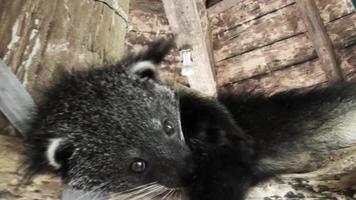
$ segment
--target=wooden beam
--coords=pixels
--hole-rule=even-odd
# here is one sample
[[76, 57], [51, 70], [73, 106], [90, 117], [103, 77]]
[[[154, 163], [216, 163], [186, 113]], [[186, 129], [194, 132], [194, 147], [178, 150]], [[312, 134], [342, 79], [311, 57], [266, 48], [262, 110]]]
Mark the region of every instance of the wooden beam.
[[216, 86], [214, 67], [213, 69], [214, 63], [212, 53], [211, 34], [208, 21], [207, 12], [205, 5], [204, 0], [163, 0], [163, 2], [167, 17], [173, 32], [177, 35], [177, 44], [180, 49], [188, 45], [192, 50], [192, 54], [194, 74], [187, 77], [191, 88], [210, 96], [215, 96], [217, 91]]
[[344, 76], [342, 70], [338, 61], [331, 41], [328, 35], [318, 9], [314, 0], [297, 0], [296, 3], [301, 16], [306, 26], [310, 40], [313, 42], [313, 45], [323, 65], [323, 68], [330, 82], [336, 82], [344, 80]]

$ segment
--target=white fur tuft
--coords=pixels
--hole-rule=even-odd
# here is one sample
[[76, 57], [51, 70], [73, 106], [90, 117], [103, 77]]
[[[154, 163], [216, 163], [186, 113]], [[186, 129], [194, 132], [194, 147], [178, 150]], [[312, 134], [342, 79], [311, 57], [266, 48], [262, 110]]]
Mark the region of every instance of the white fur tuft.
[[130, 69], [132, 73], [136, 74], [144, 71], [149, 70], [155, 71], [155, 67], [156, 68], [154, 64], [150, 61], [142, 61], [138, 62], [133, 65], [132, 65]]
[[46, 152], [46, 156], [50, 165], [54, 167], [56, 169], [58, 169], [62, 166], [56, 161], [55, 156], [56, 152], [60, 144], [63, 140], [62, 138], [55, 138], [50, 140], [49, 145]]

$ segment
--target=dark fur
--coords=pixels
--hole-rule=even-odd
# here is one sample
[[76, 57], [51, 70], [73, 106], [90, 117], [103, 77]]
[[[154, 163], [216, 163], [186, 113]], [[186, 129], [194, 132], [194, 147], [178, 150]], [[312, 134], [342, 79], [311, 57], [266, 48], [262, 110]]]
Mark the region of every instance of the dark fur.
[[[278, 94], [271, 97], [249, 94], [232, 95], [221, 93], [217, 99], [201, 97], [184, 91], [175, 97], [170, 90], [159, 91], [155, 89], [158, 83], [154, 72], [149, 70], [141, 71], [133, 75], [128, 70], [134, 62], [149, 60], [157, 64], [163, 59], [169, 48], [169, 43], [155, 43], [149, 50], [137, 55], [128, 57], [118, 64], [84, 72], [76, 72], [72, 74], [65, 74], [48, 92], [48, 98], [40, 108], [28, 140], [28, 170], [30, 175], [45, 172], [54, 172], [61, 175], [65, 183], [77, 189], [91, 190], [95, 187], [109, 181], [110, 183], [104, 190], [111, 192], [119, 192], [152, 181], [157, 181], [167, 186], [178, 187], [191, 183], [187, 189], [191, 200], [242, 200], [249, 187], [266, 178], [279, 173], [290, 171], [296, 172], [311, 160], [323, 159], [336, 148], [346, 147], [356, 142], [356, 137], [343, 132], [342, 126], [351, 127], [350, 122], [356, 109], [356, 84], [350, 83], [305, 92], [295, 91]], [[179, 130], [178, 97], [180, 102], [180, 116], [186, 141], [191, 150], [179, 139], [178, 134], [168, 138], [161, 129], [155, 129], [150, 120], [156, 118], [162, 121], [169, 118]], [[48, 162], [45, 155], [50, 139], [62, 137], [66, 140], [56, 151], [56, 158], [61, 164], [61, 169], [54, 169]], [[134, 157], [147, 157], [152, 165], [148, 173], [140, 176], [133, 174], [126, 169]], [[301, 154], [307, 153], [310, 160], [298, 160]], [[192, 150], [194, 162], [189, 159]], [[193, 165], [198, 166], [192, 174]]]
[[[64, 74], [52, 88], [48, 89], [47, 98], [40, 107], [32, 129], [28, 136], [27, 163], [29, 175], [51, 172], [59, 174], [67, 185], [74, 188], [88, 190], [106, 183], [110, 183], [103, 190], [114, 192], [119, 192], [151, 182], [157, 182], [168, 187], [179, 187], [185, 183], [192, 170], [192, 166], [189, 160], [190, 151], [179, 137], [180, 127], [179, 117], [178, 98], [172, 91], [158, 82], [155, 78], [154, 71], [150, 70], [139, 71], [136, 75], [130, 72], [131, 66], [140, 61], [150, 61], [157, 64], [161, 61], [169, 49], [171, 42], [160, 42], [154, 44], [147, 50], [137, 55], [127, 57], [120, 63], [86, 71]], [[46, 156], [46, 152], [52, 138], [63, 138], [64, 142], [60, 144], [55, 153], [55, 158], [62, 166], [56, 170], [50, 163]], [[135, 174], [129, 170], [130, 164], [136, 159], [148, 160], [148, 169], [143, 174]], [[175, 133], [170, 136], [165, 133], [162, 127], [166, 120], [170, 120], [175, 129]]]
[[[282, 172], [297, 172], [307, 166], [310, 162], [324, 159], [336, 149], [349, 146], [356, 143], [356, 137], [351, 134], [356, 130], [342, 130], [352, 124], [345, 123], [349, 117], [356, 116], [356, 83], [343, 83], [321, 89], [315, 89], [308, 92], [298, 90], [282, 93], [269, 97], [251, 94], [244, 94], [236, 95], [229, 93], [221, 93], [218, 99], [211, 99], [185, 94], [181, 95], [181, 104], [182, 126], [196, 159], [200, 161], [197, 180], [190, 190], [191, 198], [195, 200], [238, 200], [243, 199], [249, 187], [266, 178]], [[308, 155], [309, 160], [301, 160], [300, 154]]]

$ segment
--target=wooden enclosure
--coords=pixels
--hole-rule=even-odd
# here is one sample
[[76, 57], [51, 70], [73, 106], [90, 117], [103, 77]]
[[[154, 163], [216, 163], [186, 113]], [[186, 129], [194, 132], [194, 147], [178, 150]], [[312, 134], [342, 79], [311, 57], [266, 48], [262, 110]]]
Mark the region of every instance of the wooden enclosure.
[[[307, 14], [294, 0], [224, 0], [222, 1], [208, 1], [212, 6], [206, 9], [210, 30], [214, 63], [213, 71], [215, 75], [218, 89], [226, 88], [236, 91], [246, 91], [261, 92], [265, 94], [271, 94], [296, 88], [307, 88], [327, 84], [325, 83], [336, 81], [333, 75], [334, 71], [341, 71], [344, 78], [348, 80], [355, 78], [355, 66], [356, 20], [355, 8], [351, 0], [315, 0], [317, 8], [316, 14], [320, 14], [325, 31], [331, 44], [328, 51], [334, 52], [333, 65], [327, 63], [323, 64], [323, 60], [328, 60], [330, 56], [317, 51], [323, 48], [316, 45], [321, 41], [316, 41], [317, 37], [309, 34], [307, 21], [302, 17]], [[135, 31], [128, 34], [127, 42], [129, 47], [137, 46], [172, 33], [162, 5], [161, 1], [155, 0], [149, 2], [142, 0], [131, 0], [131, 22]], [[171, 79], [173, 78], [184, 84], [188, 84], [187, 78], [179, 76], [179, 54], [176, 50], [170, 59], [171, 66], [162, 68], [162, 73]]]
[[[209, 95], [216, 95], [217, 90], [226, 89], [238, 93], [244, 91], [261, 93], [268, 95], [297, 88], [307, 88], [317, 87], [339, 81], [356, 80], [356, 17], [355, 6], [352, 0], [173, 0], [130, 0], [130, 7], [127, 0], [56, 0], [50, 1], [0, 0], [0, 58], [4, 60], [32, 94], [36, 101], [40, 101], [42, 85], [46, 85], [58, 67], [81, 69], [87, 66], [115, 62], [127, 51], [136, 51], [149, 42], [178, 33], [177, 48], [172, 51], [160, 69], [161, 79], [191, 87]], [[254, 188], [249, 197], [251, 199], [300, 199], [304, 198], [339, 199], [355, 199], [356, 161], [355, 147], [338, 151], [337, 157], [332, 157], [324, 163], [309, 163], [313, 167], [303, 169], [305, 173], [283, 175]], [[50, 177], [41, 177], [35, 180], [31, 186], [22, 187], [20, 183], [22, 172], [17, 170], [20, 163], [23, 149], [21, 139], [11, 134], [11, 129], [5, 119], [0, 116], [0, 199], [58, 199], [60, 182]], [[181, 59], [179, 50], [184, 49], [184, 43], [189, 43], [193, 51], [193, 61], [195, 65], [195, 75], [191, 77], [181, 76]]]

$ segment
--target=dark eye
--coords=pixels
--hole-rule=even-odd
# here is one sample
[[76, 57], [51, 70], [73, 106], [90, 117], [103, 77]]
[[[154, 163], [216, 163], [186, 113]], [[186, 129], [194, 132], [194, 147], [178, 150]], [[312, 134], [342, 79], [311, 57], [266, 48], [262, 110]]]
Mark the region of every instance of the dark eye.
[[132, 162], [130, 168], [133, 172], [137, 173], [141, 173], [145, 171], [147, 165], [146, 161], [141, 160], [137, 160], [137, 161]]
[[175, 132], [174, 126], [173, 125], [169, 120], [165, 120], [164, 123], [164, 128], [163, 126], [164, 130], [168, 136], [170, 136], [174, 134]]

